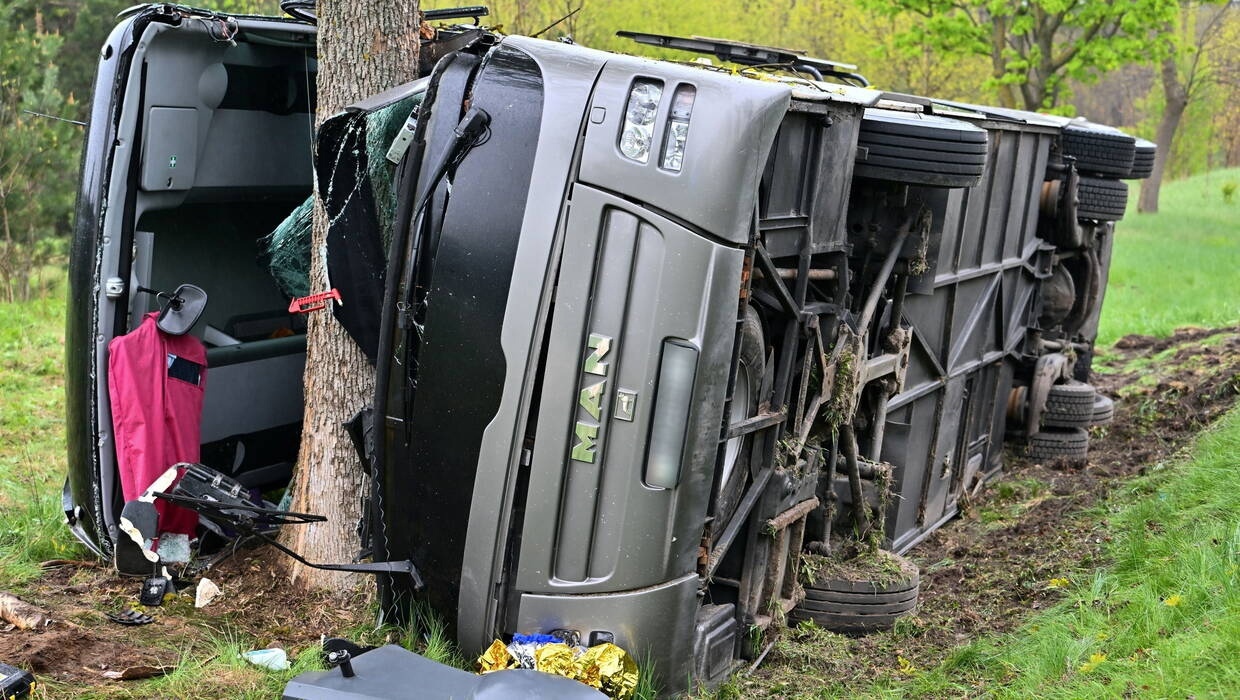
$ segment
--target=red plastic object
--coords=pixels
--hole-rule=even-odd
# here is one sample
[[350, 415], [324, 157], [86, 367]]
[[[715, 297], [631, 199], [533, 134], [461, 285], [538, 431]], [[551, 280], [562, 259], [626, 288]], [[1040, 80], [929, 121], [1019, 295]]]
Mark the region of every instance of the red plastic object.
[[292, 300], [288, 309], [289, 313], [306, 313], [326, 308], [326, 302], [330, 299], [342, 304], [342, 299], [340, 294], [336, 288], [333, 288], [328, 291], [313, 294]]

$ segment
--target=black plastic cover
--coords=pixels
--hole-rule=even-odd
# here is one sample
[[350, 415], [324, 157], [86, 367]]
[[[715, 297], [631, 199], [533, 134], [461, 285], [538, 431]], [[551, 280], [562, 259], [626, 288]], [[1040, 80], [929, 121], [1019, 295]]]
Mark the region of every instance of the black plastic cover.
[[0, 662], [0, 696], [6, 700], [23, 698], [28, 697], [30, 691], [35, 685], [35, 677], [29, 672]]

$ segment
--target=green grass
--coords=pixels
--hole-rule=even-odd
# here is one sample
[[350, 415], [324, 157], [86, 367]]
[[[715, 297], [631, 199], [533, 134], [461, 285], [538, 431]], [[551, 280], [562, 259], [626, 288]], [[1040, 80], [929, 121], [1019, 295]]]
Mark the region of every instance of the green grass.
[[290, 668], [281, 672], [259, 668], [246, 661], [241, 654], [253, 648], [243, 635], [224, 632], [183, 648], [173, 670], [165, 676], [140, 681], [110, 684], [87, 689], [58, 683], [47, 684], [45, 691], [51, 697], [71, 697], [95, 700], [130, 698], [179, 698], [190, 699], [229, 698], [264, 699], [278, 697], [289, 680], [300, 673], [324, 668], [318, 649], [312, 648], [289, 654]]
[[59, 496], [66, 470], [63, 399], [64, 293], [58, 289], [49, 297], [25, 303], [0, 303], [0, 424], [0, 580], [14, 585], [38, 575], [38, 561], [79, 555], [79, 549], [64, 526]]
[[1163, 184], [1158, 215], [1136, 214], [1137, 186], [1131, 187], [1129, 212], [1117, 226], [1114, 253], [1098, 339], [1099, 347], [1106, 347], [1125, 334], [1134, 333], [1167, 337], [1175, 328], [1185, 326], [1220, 327], [1240, 322], [1240, 222], [1240, 196], [1230, 203], [1224, 201], [1223, 185], [1240, 182], [1240, 169], [1214, 171], [1181, 181]]
[[1106, 549], [1113, 562], [1109, 568], [1069, 583], [1064, 601], [1011, 634], [982, 640], [956, 649], [942, 665], [909, 678], [882, 680], [865, 694], [875, 696], [930, 697], [977, 695], [1000, 698], [1167, 697], [1240, 697], [1240, 521], [1240, 409], [1233, 410], [1220, 424], [1200, 437], [1190, 459], [1156, 467], [1151, 474], [1129, 483], [1102, 516], [1114, 536]]
[[1018, 519], [1045, 499], [1049, 488], [1047, 484], [1035, 478], [1006, 479], [994, 484], [994, 496], [987, 501], [987, 506], [979, 510], [979, 517], [982, 523], [1001, 525]]

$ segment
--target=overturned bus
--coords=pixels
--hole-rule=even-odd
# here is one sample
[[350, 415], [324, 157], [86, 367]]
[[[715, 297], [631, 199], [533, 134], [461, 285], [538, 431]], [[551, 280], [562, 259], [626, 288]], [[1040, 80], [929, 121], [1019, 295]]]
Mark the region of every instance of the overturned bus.
[[[446, 618], [467, 655], [515, 633], [562, 633], [589, 644], [609, 640], [652, 665], [668, 690], [723, 680], [766, 629], [789, 617], [831, 621], [850, 632], [880, 627], [915, 604], [915, 577], [899, 591], [853, 582], [891, 608], [842, 597], [837, 610], [809, 604], [798, 574], [803, 556], [840, 556], [867, 540], [904, 553], [956, 514], [960, 501], [1000, 474], [1005, 437], [1039, 459], [1084, 459], [1091, 425], [1110, 421], [1112, 404], [1087, 384], [1116, 221], [1124, 215], [1128, 178], [1147, 176], [1153, 149], [1115, 130], [1086, 122], [870, 89], [849, 67], [774, 49], [719, 41], [632, 34], [640, 42], [712, 54], [742, 69], [672, 63], [456, 26], [423, 79], [362, 104], [330, 124], [320, 150], [320, 185], [346, 175], [324, 165], [324, 153], [379, 141], [400, 165], [352, 167], [349, 193], [392, 187], [393, 212], [342, 217], [327, 265], [344, 298], [371, 296], [345, 323], [377, 366], [378, 387], [359, 440], [373, 483], [358, 546], [377, 561], [411, 561], [421, 577], [380, 576], [381, 599], [392, 612], [425, 598]], [[280, 488], [296, 459], [303, 407], [304, 323], [258, 253], [266, 235], [311, 193], [315, 58], [312, 24], [154, 5], [127, 15], [103, 48], [83, 167], [71, 269], [67, 378], [70, 472], [64, 499], [69, 526], [101, 557], [116, 556], [125, 501], [109, 375], [109, 346], [160, 307], [157, 291], [192, 282], [211, 298], [187, 335], [205, 339], [196, 460], [250, 489]], [[407, 126], [367, 142], [366, 116], [394, 108]]]

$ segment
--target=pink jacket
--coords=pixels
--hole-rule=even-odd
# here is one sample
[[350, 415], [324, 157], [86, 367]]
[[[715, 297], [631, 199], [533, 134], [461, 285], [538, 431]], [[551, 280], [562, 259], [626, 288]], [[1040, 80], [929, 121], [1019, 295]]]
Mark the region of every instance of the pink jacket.
[[[125, 501], [137, 500], [157, 477], [178, 462], [198, 462], [200, 454], [200, 429], [206, 374], [206, 353], [202, 342], [192, 335], [171, 336], [156, 327], [157, 313], [149, 313], [136, 330], [110, 341], [108, 383], [115, 437], [117, 461]], [[195, 534], [198, 518], [196, 512], [156, 500], [160, 533]]]

